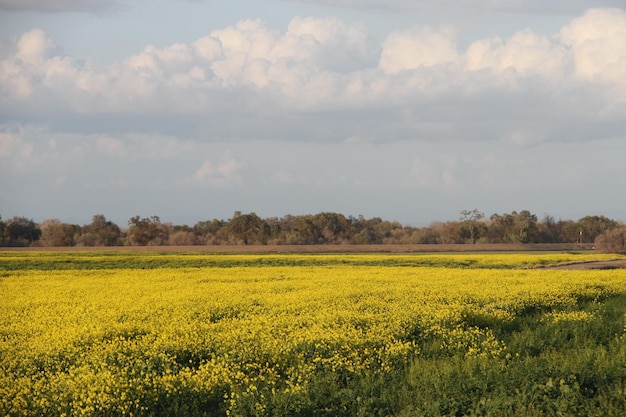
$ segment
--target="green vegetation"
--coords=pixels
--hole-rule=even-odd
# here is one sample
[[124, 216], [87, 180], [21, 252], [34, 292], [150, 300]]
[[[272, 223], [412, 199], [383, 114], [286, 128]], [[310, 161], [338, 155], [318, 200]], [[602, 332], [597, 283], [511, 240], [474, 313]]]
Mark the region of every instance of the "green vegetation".
[[16, 216], [4, 223], [0, 217], [0, 246], [41, 246], [45, 247], [80, 246], [143, 246], [238, 245], [295, 245], [436, 244], [445, 245], [468, 244], [522, 244], [535, 243], [567, 245], [572, 248], [591, 249], [595, 244], [599, 249], [615, 253], [626, 253], [623, 223], [601, 216], [586, 216], [578, 220], [557, 221], [549, 215], [541, 219], [527, 210], [502, 214], [494, 214], [487, 219], [484, 214], [475, 209], [461, 211], [461, 217], [456, 221], [436, 222], [426, 227], [404, 226], [394, 221], [387, 221], [380, 218], [348, 217], [338, 213], [324, 212], [316, 214], [263, 219], [254, 213], [235, 212], [230, 220], [201, 221], [193, 226], [166, 224], [157, 216], [145, 218], [134, 216], [128, 222], [128, 228], [122, 229], [102, 215], [94, 215], [91, 224], [81, 226], [64, 223], [57, 219], [49, 219], [38, 225], [32, 220]]
[[562, 271], [532, 268], [537, 265], [600, 259], [602, 255], [558, 254], [367, 255], [283, 255], [173, 254], [109, 252], [5, 252], [0, 255], [0, 415], [7, 416], [453, 416], [621, 416], [626, 408], [626, 270]]
[[501, 254], [429, 254], [389, 255], [371, 254], [313, 254], [304, 256], [299, 254], [238, 254], [164, 253], [154, 252], [140, 253], [127, 251], [101, 252], [63, 252], [29, 251], [27, 252], [0, 252], [0, 271], [41, 270], [83, 270], [128, 269], [197, 268], [217, 267], [221, 268], [279, 266], [325, 266], [342, 265], [365, 266], [462, 268], [495, 269], [528, 268], [574, 262], [583, 262], [607, 259], [616, 259], [615, 255], [591, 253], [551, 253]]

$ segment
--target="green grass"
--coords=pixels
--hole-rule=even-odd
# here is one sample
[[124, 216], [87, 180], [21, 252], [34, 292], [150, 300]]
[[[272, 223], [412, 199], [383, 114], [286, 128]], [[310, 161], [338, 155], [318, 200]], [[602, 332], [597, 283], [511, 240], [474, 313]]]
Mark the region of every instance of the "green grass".
[[[279, 404], [271, 412], [277, 415], [332, 416], [606, 416], [622, 417], [626, 409], [626, 338], [624, 334], [626, 307], [626, 293], [600, 302], [587, 302], [581, 310], [593, 314], [594, 319], [587, 321], [566, 321], [555, 323], [548, 322], [542, 313], [517, 318], [516, 330], [495, 324], [491, 328], [508, 346], [505, 358], [468, 357], [462, 354], [451, 355], [447, 352], [422, 346], [427, 354], [417, 356], [392, 371], [347, 378], [339, 374], [322, 374], [309, 384], [308, 396], [299, 402], [306, 405], [296, 413], [281, 413]], [[243, 415], [254, 415], [254, 409], [243, 410]]]
[[121, 269], [201, 268], [214, 267], [224, 268], [237, 267], [306, 266], [329, 266], [336, 265], [406, 267], [431, 267], [481, 269], [500, 269], [523, 268], [551, 265], [566, 262], [578, 262], [611, 258], [616, 256], [603, 254], [551, 253], [540, 253], [495, 254], [483, 253], [453, 254], [346, 254], [340, 255], [310, 254], [306, 255], [294, 254], [249, 254], [161, 253], [155, 252], [103, 251], [50, 252], [46, 251], [10, 252], [0, 252], [0, 271], [51, 270], [96, 270]]

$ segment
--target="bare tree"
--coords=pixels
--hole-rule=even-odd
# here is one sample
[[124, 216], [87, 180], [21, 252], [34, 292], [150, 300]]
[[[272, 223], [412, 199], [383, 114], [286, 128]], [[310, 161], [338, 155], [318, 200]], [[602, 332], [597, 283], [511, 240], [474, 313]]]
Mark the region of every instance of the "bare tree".
[[477, 233], [479, 229], [479, 222], [485, 218], [484, 214], [476, 209], [471, 210], [464, 210], [460, 212], [461, 216], [458, 220], [462, 221], [469, 231], [470, 237], [471, 244], [475, 244], [477, 239]]
[[595, 243], [596, 247], [599, 251], [609, 253], [613, 253], [626, 254], [626, 227], [620, 227], [616, 228], [610, 229], [601, 234], [595, 239]]

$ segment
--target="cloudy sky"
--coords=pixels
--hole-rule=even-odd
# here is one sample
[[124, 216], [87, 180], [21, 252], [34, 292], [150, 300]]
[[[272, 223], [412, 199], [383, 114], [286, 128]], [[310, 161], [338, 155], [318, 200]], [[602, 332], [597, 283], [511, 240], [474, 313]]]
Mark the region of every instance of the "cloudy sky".
[[595, 214], [626, 221], [626, 9], [623, 0], [232, 0], [0, 0], [0, 214], [4, 220], [19, 214], [40, 221], [52, 218], [83, 225], [95, 214], [102, 214], [124, 227], [130, 217], [158, 215], [165, 221], [191, 225], [200, 220], [230, 218], [236, 209], [266, 217], [334, 211], [349, 215], [376, 216], [415, 226], [458, 218], [461, 210], [476, 208], [488, 215], [522, 210], [572, 220]]

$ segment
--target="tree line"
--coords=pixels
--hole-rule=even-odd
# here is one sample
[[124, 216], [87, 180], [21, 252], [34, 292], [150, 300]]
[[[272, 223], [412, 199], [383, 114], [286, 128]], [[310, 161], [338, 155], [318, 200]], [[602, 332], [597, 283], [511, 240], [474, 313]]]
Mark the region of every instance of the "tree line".
[[287, 215], [281, 218], [262, 218], [253, 212], [247, 213], [237, 212], [228, 220], [213, 219], [199, 222], [192, 226], [162, 222], [158, 216], [143, 217], [135, 216], [129, 219], [127, 227], [122, 228], [101, 214], [94, 215], [90, 224], [80, 225], [64, 223], [58, 219], [50, 219], [38, 224], [31, 219], [17, 216], [5, 221], [0, 217], [0, 246], [47, 246], [51, 247], [74, 246], [150, 246], [173, 245], [301, 245], [380, 244], [434, 244], [517, 243], [596, 243], [607, 246], [610, 241], [613, 246], [626, 246], [626, 228], [623, 223], [600, 215], [586, 216], [577, 220], [557, 220], [548, 214], [541, 218], [527, 210], [488, 216], [477, 210], [462, 210], [457, 220], [433, 223], [425, 227], [402, 226], [399, 222], [384, 220], [378, 217], [371, 218], [348, 216], [332, 212], [304, 215]]

